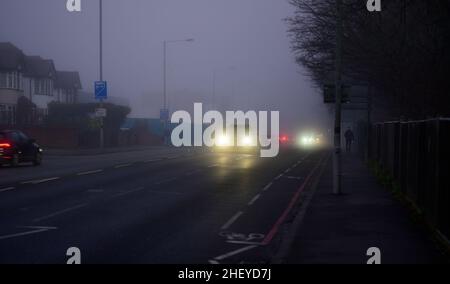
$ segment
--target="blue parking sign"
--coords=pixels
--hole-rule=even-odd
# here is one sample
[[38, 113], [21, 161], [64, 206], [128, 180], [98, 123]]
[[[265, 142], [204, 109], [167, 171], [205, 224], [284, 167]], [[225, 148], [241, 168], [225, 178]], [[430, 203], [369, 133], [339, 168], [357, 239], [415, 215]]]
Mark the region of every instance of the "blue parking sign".
[[107, 82], [105, 81], [96, 81], [95, 84], [95, 99], [98, 100], [102, 100], [107, 99]]

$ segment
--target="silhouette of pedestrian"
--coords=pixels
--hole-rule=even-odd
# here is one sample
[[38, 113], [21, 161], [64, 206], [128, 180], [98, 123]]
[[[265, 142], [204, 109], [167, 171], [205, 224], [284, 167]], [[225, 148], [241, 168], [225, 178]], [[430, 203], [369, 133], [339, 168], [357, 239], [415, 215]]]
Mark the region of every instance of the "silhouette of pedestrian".
[[344, 134], [346, 142], [346, 152], [351, 152], [351, 146], [354, 140], [354, 135], [351, 129], [349, 127]]

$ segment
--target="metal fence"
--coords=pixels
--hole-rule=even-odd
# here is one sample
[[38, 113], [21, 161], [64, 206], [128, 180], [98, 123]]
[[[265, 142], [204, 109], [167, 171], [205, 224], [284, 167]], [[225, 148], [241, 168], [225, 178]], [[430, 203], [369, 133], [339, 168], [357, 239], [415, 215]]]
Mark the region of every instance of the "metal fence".
[[369, 149], [369, 159], [378, 163], [384, 170], [388, 171], [404, 195], [422, 211], [426, 219], [448, 240], [450, 236], [450, 119], [443, 118], [429, 120], [402, 122], [392, 122], [378, 123], [371, 126]]

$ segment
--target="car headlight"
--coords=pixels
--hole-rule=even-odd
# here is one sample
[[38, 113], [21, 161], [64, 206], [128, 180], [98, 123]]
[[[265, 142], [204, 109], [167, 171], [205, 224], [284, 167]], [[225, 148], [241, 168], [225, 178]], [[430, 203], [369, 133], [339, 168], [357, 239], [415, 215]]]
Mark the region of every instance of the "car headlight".
[[252, 141], [251, 137], [247, 136], [243, 138], [242, 141], [242, 145], [246, 146], [250, 146], [252, 145]]
[[216, 145], [219, 146], [228, 146], [230, 144], [230, 140], [229, 139], [226, 135], [222, 135], [221, 137], [220, 135], [216, 141]]

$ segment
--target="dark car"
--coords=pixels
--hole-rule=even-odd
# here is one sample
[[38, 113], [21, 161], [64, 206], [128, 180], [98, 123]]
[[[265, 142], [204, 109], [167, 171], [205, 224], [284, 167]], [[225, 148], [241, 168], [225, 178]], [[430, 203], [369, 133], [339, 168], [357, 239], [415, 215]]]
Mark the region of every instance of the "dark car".
[[41, 147], [37, 144], [35, 140], [27, 137], [23, 132], [16, 130], [0, 130], [0, 164], [9, 164], [12, 166], [17, 166], [21, 162], [32, 162], [36, 166], [41, 164], [42, 160], [42, 151]]

